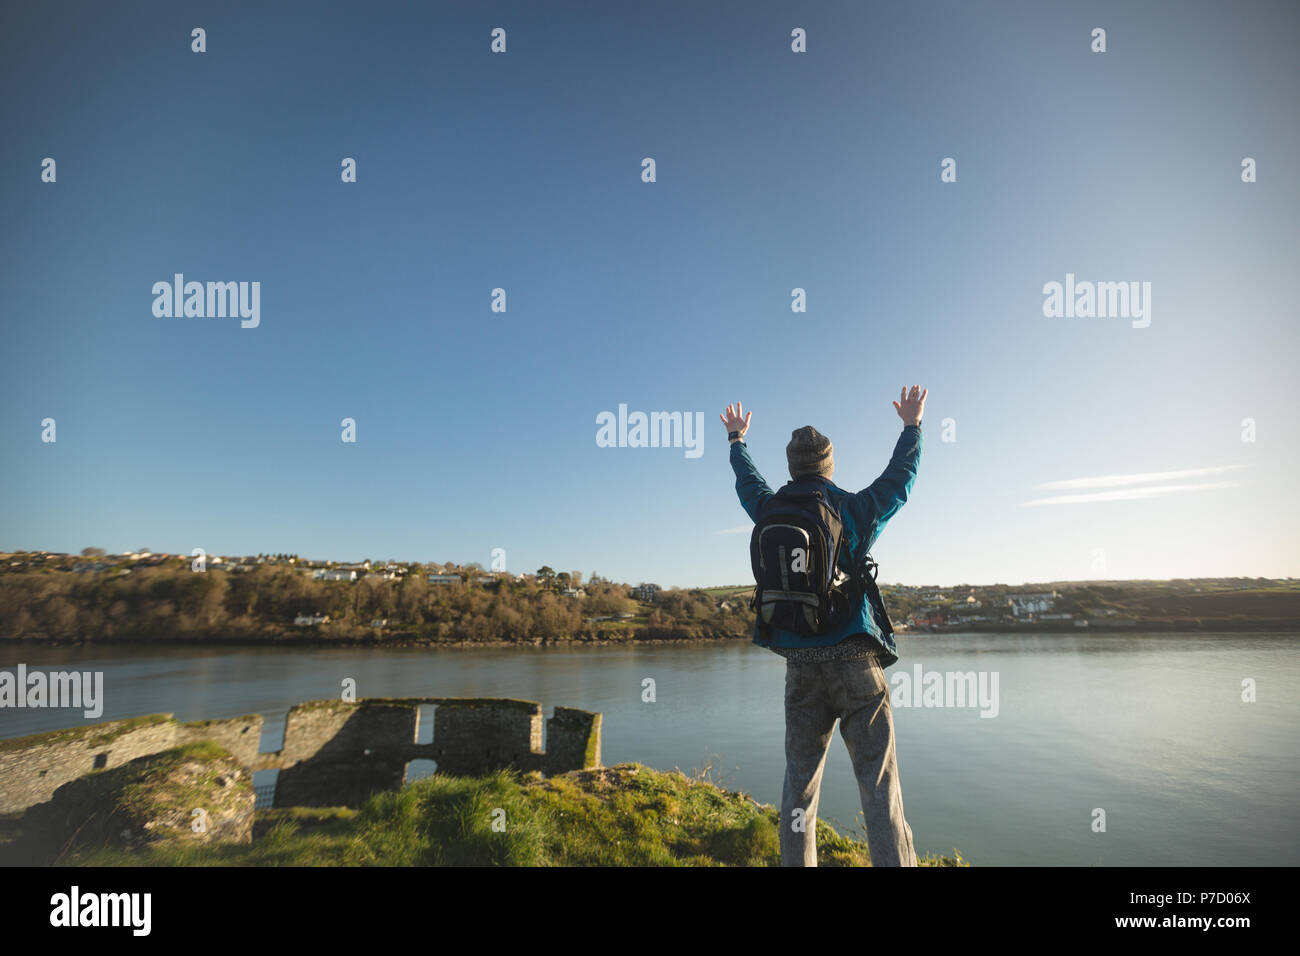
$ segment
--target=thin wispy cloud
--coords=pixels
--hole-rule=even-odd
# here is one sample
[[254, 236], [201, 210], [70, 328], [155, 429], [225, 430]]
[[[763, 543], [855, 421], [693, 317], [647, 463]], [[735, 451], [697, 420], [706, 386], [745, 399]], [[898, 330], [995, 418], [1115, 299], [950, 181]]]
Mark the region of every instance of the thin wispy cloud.
[[1021, 506], [1032, 506], [1097, 502], [1102, 501], [1130, 500], [1143, 499], [1184, 492], [1239, 487], [1237, 482], [1207, 482], [1209, 483], [1162, 485], [1134, 488], [1124, 488], [1116, 490], [1073, 495], [1052, 496], [1023, 502]]
[[1229, 465], [1185, 470], [1120, 475], [1108, 475], [1049, 482], [1033, 486], [1037, 489], [1046, 490], [1065, 490], [1070, 489], [1120, 487], [1154, 481], [1166, 481], [1197, 477], [1248, 467], [1247, 465]]
[[754, 526], [750, 524], [714, 531], [713, 534], [718, 535], [725, 535], [750, 533]]

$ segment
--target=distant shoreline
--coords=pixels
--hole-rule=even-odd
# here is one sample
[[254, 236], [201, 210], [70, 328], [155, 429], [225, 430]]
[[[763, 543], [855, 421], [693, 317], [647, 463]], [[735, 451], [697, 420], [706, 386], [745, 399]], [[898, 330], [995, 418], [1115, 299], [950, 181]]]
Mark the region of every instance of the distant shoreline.
[[[367, 647], [403, 649], [428, 648], [564, 648], [577, 646], [681, 645], [750, 644], [750, 636], [673, 638], [656, 637], [539, 639], [510, 641], [428, 640], [394, 634], [369, 638], [330, 638], [304, 634], [264, 634], [174, 638], [124, 637], [100, 638], [32, 637], [0, 638], [0, 646], [23, 645], [74, 646], [157, 646], [180, 647], [231, 646], [287, 648]], [[1274, 622], [1222, 623], [1191, 626], [1183, 622], [1132, 623], [1124, 625], [1078, 627], [1065, 622], [1043, 622], [1028, 626], [980, 626], [913, 628], [897, 631], [895, 637], [905, 642], [908, 638], [969, 634], [1003, 634], [1007, 636], [1112, 634], [1138, 633], [1181, 634], [1221, 633], [1230, 634], [1300, 634], [1300, 622], [1294, 628], [1278, 627]]]
[[[81, 556], [45, 552], [0, 554], [0, 640], [82, 646], [86, 644], [307, 647], [482, 647], [669, 644], [750, 641], [754, 626], [752, 585], [668, 590], [647, 582], [632, 585], [544, 566], [532, 575], [449, 565], [302, 563], [293, 555], [246, 557], [205, 570], [184, 556], [136, 552], [111, 556], [87, 548]], [[903, 642], [910, 634], [1133, 633], [1300, 633], [1300, 581], [1289, 579], [1214, 578], [1157, 582], [1097, 582], [1075, 585], [916, 587], [898, 585], [881, 587], [889, 618]]]

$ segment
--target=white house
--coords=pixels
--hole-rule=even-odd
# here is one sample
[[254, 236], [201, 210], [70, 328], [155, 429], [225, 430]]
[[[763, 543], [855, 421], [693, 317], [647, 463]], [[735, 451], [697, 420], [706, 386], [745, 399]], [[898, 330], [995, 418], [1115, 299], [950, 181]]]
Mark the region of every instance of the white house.
[[306, 626], [317, 625], [330, 622], [329, 616], [316, 614], [315, 615], [303, 614], [299, 614], [295, 619], [294, 624], [300, 626]]
[[457, 574], [429, 574], [427, 579], [430, 584], [447, 585], [461, 582], [461, 576]]
[[1047, 592], [1016, 594], [1008, 595], [1007, 602], [1012, 612], [1015, 617], [1022, 617], [1052, 610], [1057, 593], [1053, 592]]
[[355, 570], [335, 569], [316, 569], [312, 575], [315, 580], [330, 581], [354, 581], [358, 578]]

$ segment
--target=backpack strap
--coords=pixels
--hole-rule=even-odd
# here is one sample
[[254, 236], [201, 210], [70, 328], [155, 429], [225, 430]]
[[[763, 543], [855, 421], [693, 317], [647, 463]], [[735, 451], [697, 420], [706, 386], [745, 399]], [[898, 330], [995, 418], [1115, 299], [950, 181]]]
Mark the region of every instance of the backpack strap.
[[851, 551], [846, 557], [850, 575], [850, 585], [854, 598], [865, 598], [874, 610], [878, 611], [882, 622], [889, 633], [893, 634], [893, 627], [876, 580], [878, 573], [878, 565], [869, 552], [865, 554], [860, 566], [853, 562]]
[[865, 557], [864, 566], [865, 573], [862, 582], [866, 596], [879, 613], [884, 627], [889, 635], [893, 635], [893, 627], [881, 593], [876, 582], [876, 577], [878, 573], [878, 566], [869, 554]]

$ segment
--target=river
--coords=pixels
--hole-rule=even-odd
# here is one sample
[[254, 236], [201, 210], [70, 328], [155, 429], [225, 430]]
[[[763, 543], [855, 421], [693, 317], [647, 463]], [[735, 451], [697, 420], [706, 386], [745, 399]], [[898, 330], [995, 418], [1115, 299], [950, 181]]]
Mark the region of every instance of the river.
[[[887, 674], [972, 673], [998, 691], [993, 706], [898, 706], [894, 710], [903, 797], [919, 853], [960, 853], [974, 865], [1299, 865], [1300, 838], [1300, 647], [1294, 634], [959, 634], [902, 635], [902, 659]], [[338, 697], [344, 678], [356, 679], [358, 696], [503, 696], [541, 701], [548, 717], [556, 704], [604, 712], [603, 763], [631, 761], [693, 773], [708, 768], [709, 779], [768, 803], [779, 803], [783, 771], [783, 660], [746, 642], [729, 644], [425, 649], [196, 647], [11, 645], [0, 651], [0, 665], [103, 671], [105, 720], [166, 711], [185, 721], [260, 712], [267, 717], [262, 749], [278, 749], [286, 708], [301, 700]], [[823, 782], [820, 816], [843, 830], [861, 823], [857, 791], [842, 739], [835, 734]], [[0, 710], [0, 737], [13, 737], [85, 722], [77, 710]], [[1243, 680], [1255, 683], [1257, 701], [1243, 702]], [[654, 679], [655, 701], [643, 701], [644, 679]], [[1099, 808], [1105, 815], [1105, 832], [1093, 829]]]

